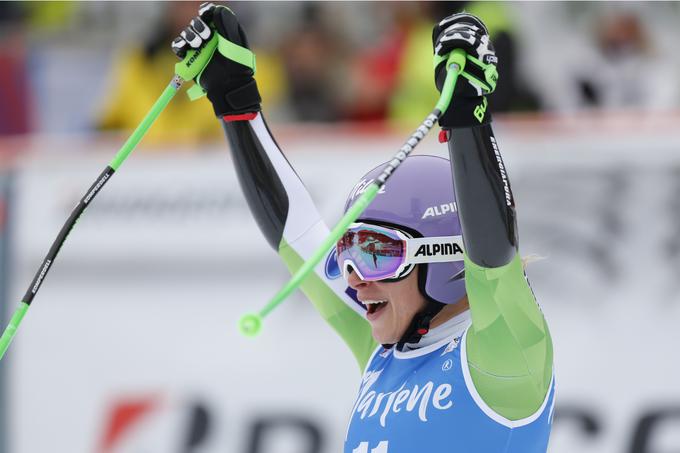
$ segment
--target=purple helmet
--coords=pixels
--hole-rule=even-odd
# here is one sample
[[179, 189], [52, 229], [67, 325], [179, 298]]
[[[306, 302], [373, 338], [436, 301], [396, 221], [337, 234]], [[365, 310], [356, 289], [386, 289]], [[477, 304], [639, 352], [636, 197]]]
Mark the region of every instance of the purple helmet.
[[[377, 224], [402, 230], [416, 237], [453, 236], [462, 235], [457, 210], [450, 161], [441, 157], [425, 155], [415, 155], [407, 158], [397, 169], [357, 221]], [[429, 299], [446, 304], [451, 304], [460, 300], [466, 293], [464, 279], [464, 265], [462, 261], [420, 264], [419, 289]], [[386, 164], [381, 164], [368, 172], [352, 190], [345, 205], [345, 212], [381, 172]]]

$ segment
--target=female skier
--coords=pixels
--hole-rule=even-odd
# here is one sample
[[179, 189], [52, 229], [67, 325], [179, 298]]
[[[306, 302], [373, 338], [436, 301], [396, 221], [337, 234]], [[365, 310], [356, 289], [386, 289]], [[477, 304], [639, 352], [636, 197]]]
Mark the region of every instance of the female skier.
[[[364, 372], [346, 436], [344, 453], [546, 452], [554, 400], [551, 336], [525, 277], [518, 251], [514, 198], [493, 130], [485, 96], [495, 88], [497, 61], [485, 27], [478, 18], [464, 13], [447, 17], [434, 27], [435, 84], [441, 90], [446, 70], [444, 60], [453, 49], [464, 49], [468, 62], [457, 86], [450, 108], [439, 121], [449, 146], [451, 161], [433, 156], [408, 157], [357, 221], [329, 253], [327, 265], [337, 258], [344, 280], [320, 265], [301, 288], [323, 317], [348, 344]], [[233, 13], [227, 7], [202, 4], [198, 15], [171, 45], [181, 59], [189, 48], [200, 49], [213, 33], [218, 33], [219, 47], [196, 80], [207, 95], [227, 134], [241, 187], [263, 234], [293, 273], [329, 233], [304, 186], [273, 139], [262, 116], [257, 85], [254, 79], [254, 60], [243, 31]], [[381, 171], [381, 165], [366, 174], [349, 195], [346, 210]]]

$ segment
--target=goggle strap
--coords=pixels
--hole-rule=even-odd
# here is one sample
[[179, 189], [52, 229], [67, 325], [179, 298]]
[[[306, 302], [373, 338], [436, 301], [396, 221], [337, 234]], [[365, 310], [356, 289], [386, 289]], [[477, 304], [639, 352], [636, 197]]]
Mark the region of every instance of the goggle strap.
[[407, 251], [406, 264], [416, 264], [446, 262], [463, 261], [464, 257], [464, 251], [463, 238], [460, 236], [443, 236], [437, 237], [415, 238], [408, 239], [407, 244]]

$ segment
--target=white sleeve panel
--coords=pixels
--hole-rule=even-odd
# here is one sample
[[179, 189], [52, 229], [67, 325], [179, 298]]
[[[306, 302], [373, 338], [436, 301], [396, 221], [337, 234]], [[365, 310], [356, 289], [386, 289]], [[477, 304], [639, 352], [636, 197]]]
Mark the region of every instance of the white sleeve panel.
[[259, 112], [255, 119], [251, 120], [250, 123], [283, 185], [287, 194], [289, 206], [283, 233], [283, 237], [289, 245], [295, 241], [313, 226], [323, 221], [306, 188], [285, 157], [271, 136]]
[[[285, 157], [271, 136], [260, 113], [250, 123], [285, 189], [288, 199], [288, 211], [283, 233], [283, 238], [290, 247], [304, 260], [310, 259], [317, 247], [325, 240], [330, 231], [324, 222], [306, 188]], [[365, 311], [346, 293], [347, 284], [342, 277], [336, 278], [327, 275], [326, 268], [326, 258], [315, 267], [315, 273], [344, 303], [362, 316], [365, 316]], [[330, 249], [325, 257], [329, 257]]]

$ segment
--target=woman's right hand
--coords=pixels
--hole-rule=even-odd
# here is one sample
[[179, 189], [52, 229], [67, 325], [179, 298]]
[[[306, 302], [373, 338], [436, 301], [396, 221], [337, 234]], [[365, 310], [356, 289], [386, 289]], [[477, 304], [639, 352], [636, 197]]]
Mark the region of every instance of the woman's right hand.
[[221, 118], [226, 115], [236, 115], [260, 111], [261, 98], [254, 78], [255, 66], [255, 57], [249, 48], [246, 36], [234, 13], [227, 7], [204, 2], [199, 8], [199, 13], [172, 43], [172, 51], [183, 60], [184, 66], [189, 66], [194, 55], [190, 50], [200, 50], [211, 41], [216, 32], [218, 41], [215, 51], [194, 80], [206, 93], [213, 106], [216, 115]]

